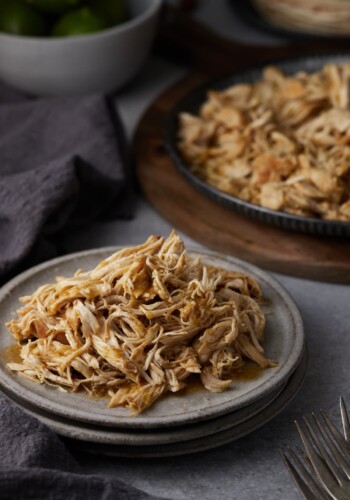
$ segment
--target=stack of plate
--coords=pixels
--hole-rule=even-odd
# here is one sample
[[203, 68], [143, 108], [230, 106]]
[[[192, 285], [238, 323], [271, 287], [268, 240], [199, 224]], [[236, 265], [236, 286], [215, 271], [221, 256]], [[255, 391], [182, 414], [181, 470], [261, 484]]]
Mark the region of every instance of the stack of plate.
[[216, 266], [243, 271], [254, 277], [262, 286], [266, 303], [264, 310], [267, 320], [264, 348], [266, 356], [279, 362], [276, 367], [260, 371], [257, 377], [257, 370], [243, 370], [243, 376], [233, 383], [230, 389], [222, 393], [212, 393], [192, 387], [186, 393], [169, 394], [140, 416], [130, 416], [130, 412], [122, 408], [107, 409], [107, 399], [90, 397], [82, 393], [70, 394], [51, 387], [37, 384], [8, 370], [6, 364], [9, 360], [13, 341], [4, 324], [13, 317], [19, 306], [18, 297], [32, 293], [39, 285], [53, 280], [56, 275], [69, 275], [79, 268], [89, 269], [118, 249], [108, 248], [74, 254], [45, 263], [21, 274], [0, 290], [0, 350], [0, 386], [7, 395], [25, 411], [35, 416], [59, 434], [72, 439], [81, 447], [95, 452], [119, 456], [137, 457], [178, 455], [212, 448], [241, 437], [266, 423], [287, 405], [300, 387], [306, 372], [307, 362], [302, 321], [294, 302], [278, 282], [262, 271], [237, 259], [210, 253], [201, 254], [202, 260]]

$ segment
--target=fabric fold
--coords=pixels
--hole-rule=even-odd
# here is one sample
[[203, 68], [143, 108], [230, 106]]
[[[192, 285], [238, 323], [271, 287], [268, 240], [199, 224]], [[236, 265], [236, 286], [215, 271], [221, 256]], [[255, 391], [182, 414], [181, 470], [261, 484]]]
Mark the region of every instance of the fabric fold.
[[129, 217], [132, 213], [132, 196], [129, 179], [124, 132], [112, 100], [100, 95], [83, 96], [78, 98], [60, 98], [28, 99], [4, 87], [0, 87], [0, 281], [4, 281], [23, 268], [59, 254], [59, 232], [69, 226], [118, 217]]
[[59, 437], [45, 425], [16, 406], [12, 401], [0, 393], [0, 496], [2, 500], [61, 500], [66, 498], [72, 500], [158, 500], [154, 497], [120, 481], [113, 477], [83, 474], [79, 466]]

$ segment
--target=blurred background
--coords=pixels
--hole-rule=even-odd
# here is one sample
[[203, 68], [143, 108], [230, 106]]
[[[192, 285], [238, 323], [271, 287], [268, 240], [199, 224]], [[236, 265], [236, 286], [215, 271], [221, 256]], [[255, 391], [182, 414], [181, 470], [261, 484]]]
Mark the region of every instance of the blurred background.
[[122, 87], [139, 72], [148, 55], [156, 34], [157, 27], [164, 22], [171, 9], [205, 24], [210, 20], [211, 29], [240, 43], [274, 45], [283, 43], [321, 40], [329, 42], [347, 40], [350, 33], [350, 2], [345, 0], [247, 0], [243, 2], [235, 0], [143, 0], [1, 0], [0, 5], [0, 78], [5, 82], [27, 93], [39, 95], [60, 95], [115, 91]]

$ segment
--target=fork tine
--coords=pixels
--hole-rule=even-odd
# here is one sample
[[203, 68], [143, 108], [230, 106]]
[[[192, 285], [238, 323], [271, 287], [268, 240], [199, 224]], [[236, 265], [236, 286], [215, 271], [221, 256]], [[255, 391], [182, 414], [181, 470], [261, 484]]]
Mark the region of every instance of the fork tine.
[[[329, 449], [331, 451], [336, 462], [341, 468], [348, 478], [350, 478], [350, 469], [349, 465], [343, 457], [343, 456], [338, 450], [321, 424], [314, 413], [312, 413], [313, 418], [317, 427]], [[341, 481], [342, 483], [342, 478]]]
[[350, 441], [350, 426], [349, 419], [344, 400], [342, 396], [340, 396], [340, 408], [343, 427], [343, 429], [346, 442]]
[[318, 500], [319, 498], [322, 500], [322, 498], [315, 496], [313, 492], [309, 488], [301, 477], [298, 472], [285, 453], [281, 452], [281, 455], [288, 470], [292, 477], [302, 496], [306, 500]]
[[299, 453], [299, 455], [303, 458], [304, 462], [309, 466], [307, 467], [313, 467], [311, 462], [307, 454], [300, 446], [296, 445], [296, 449]]
[[338, 484], [333, 475], [325, 463], [322, 459], [316, 452], [309, 441], [304, 432], [296, 420], [295, 422], [298, 432], [306, 450], [311, 462], [320, 481], [328, 491], [339, 485]]
[[340, 433], [332, 421], [322, 409], [321, 412], [322, 417], [326, 424], [329, 431], [332, 435], [340, 448], [349, 459], [350, 459], [350, 448], [349, 444]]
[[[289, 452], [291, 457], [302, 472], [304, 476], [308, 481], [312, 489], [314, 489], [317, 494], [317, 498], [320, 500], [327, 500], [329, 496], [326, 496], [310, 473], [308, 469], [302, 461], [298, 456], [293, 450], [294, 449], [289, 448]], [[300, 449], [301, 453], [301, 458], [305, 460], [308, 465], [312, 467], [312, 465], [307, 455]]]
[[329, 469], [340, 485], [341, 483], [342, 485], [342, 478], [339, 474], [331, 459], [324, 446], [308, 421], [304, 416], [304, 422], [317, 447], [318, 450], [322, 457], [324, 461], [327, 465]]

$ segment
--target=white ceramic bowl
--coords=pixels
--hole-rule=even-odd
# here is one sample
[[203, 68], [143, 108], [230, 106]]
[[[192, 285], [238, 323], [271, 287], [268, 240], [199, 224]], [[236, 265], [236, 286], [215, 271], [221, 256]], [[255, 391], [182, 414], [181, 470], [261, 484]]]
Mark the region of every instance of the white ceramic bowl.
[[131, 16], [130, 20], [115, 27], [92, 34], [74, 37], [60, 38], [43, 38], [22, 36], [0, 33], [0, 79], [16, 88], [28, 93], [42, 95], [63, 95], [100, 92], [106, 92], [118, 89], [131, 79], [139, 71], [146, 59], [154, 37], [158, 15], [163, 0], [128, 0]]

